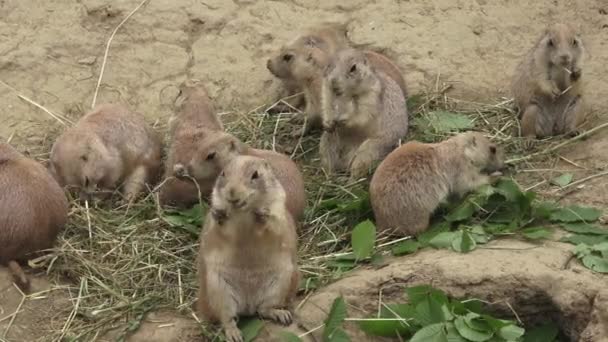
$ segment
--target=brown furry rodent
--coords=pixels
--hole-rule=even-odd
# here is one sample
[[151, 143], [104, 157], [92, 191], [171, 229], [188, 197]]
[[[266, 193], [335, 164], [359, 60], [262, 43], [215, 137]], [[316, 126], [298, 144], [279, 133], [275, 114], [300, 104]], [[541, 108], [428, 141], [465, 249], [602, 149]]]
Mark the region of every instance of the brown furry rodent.
[[274, 171], [277, 178], [284, 188], [287, 194], [287, 204], [288, 210], [296, 220], [302, 217], [306, 203], [306, 196], [303, 177], [296, 163], [287, 156], [273, 151], [252, 148], [227, 132], [218, 131], [201, 141], [192, 159], [183, 166], [185, 173], [196, 179], [204, 195], [208, 195], [211, 191], [218, 175], [236, 157], [240, 155], [247, 155], [262, 158], [270, 164]]
[[27, 259], [33, 253], [52, 247], [59, 232], [65, 225], [67, 220], [68, 204], [65, 194], [56, 181], [43, 165], [31, 159], [27, 158], [7, 144], [0, 143], [0, 231], [0, 264], [8, 264], [19, 286], [26, 291], [29, 287], [29, 282], [18, 262]]
[[373, 167], [375, 163], [380, 161], [397, 146], [400, 140], [405, 137], [408, 131], [408, 115], [405, 98], [402, 90], [394, 79], [383, 71], [385, 67], [378, 67], [375, 59], [369, 59], [364, 52], [348, 48], [337, 53], [327, 69], [323, 82], [322, 99], [324, 132], [321, 137], [320, 148], [321, 162], [328, 173], [350, 170], [351, 178], [359, 178], [366, 175]]
[[199, 142], [203, 140], [214, 131], [223, 131], [223, 126], [216, 114], [214, 108], [202, 83], [196, 80], [187, 80], [180, 85], [180, 94], [176, 100], [176, 109], [169, 121], [170, 146], [164, 174], [165, 182], [162, 186], [159, 193], [159, 199], [161, 206], [169, 205], [179, 207], [188, 207], [198, 203], [199, 199], [198, 189], [192, 181], [175, 178], [165, 179], [174, 175], [175, 165], [180, 164], [186, 164], [193, 158]]
[[132, 200], [144, 189], [145, 183], [152, 183], [158, 176], [161, 164], [161, 141], [158, 135], [146, 122], [142, 115], [131, 111], [122, 105], [112, 104], [101, 104], [85, 115], [72, 127], [66, 130], [55, 142], [51, 151], [50, 168], [61, 186], [73, 186], [81, 189], [81, 197], [88, 198], [95, 193], [98, 188], [104, 191], [112, 191], [121, 186], [126, 200]]
[[297, 238], [294, 220], [286, 209], [286, 194], [269, 163], [261, 158], [246, 156], [239, 156], [232, 159], [218, 178], [213, 191], [210, 211], [207, 215], [201, 236], [198, 263], [199, 290], [197, 308], [205, 319], [222, 323], [228, 342], [244, 341], [235, 321], [239, 315], [258, 315], [287, 325], [291, 323], [292, 315], [289, 310], [290, 304], [296, 293], [299, 280], [299, 271], [297, 265]]
[[512, 92], [520, 112], [521, 126], [521, 135], [531, 137], [544, 137], [553, 135], [574, 133], [578, 124], [582, 121], [583, 92], [582, 75], [582, 65], [585, 53], [585, 49], [582, 41], [575, 30], [567, 24], [554, 24], [548, 28], [536, 44], [528, 53], [516, 69], [512, 84]]
[[286, 87], [291, 88], [294, 93], [299, 91], [303, 92], [306, 106], [307, 124], [304, 130], [308, 131], [312, 128], [321, 126], [320, 94], [322, 73], [328, 62], [335, 52], [349, 46], [346, 25], [332, 22], [326, 22], [318, 26], [309, 28], [307, 32], [281, 47], [280, 51], [267, 61], [267, 68], [272, 74], [283, 81]]
[[378, 229], [401, 235], [417, 235], [427, 229], [431, 215], [450, 194], [461, 195], [491, 181], [490, 173], [500, 170], [504, 167], [502, 150], [478, 132], [465, 132], [439, 143], [427, 144], [414, 141], [406, 143], [389, 154], [376, 170], [370, 184], [370, 198]]

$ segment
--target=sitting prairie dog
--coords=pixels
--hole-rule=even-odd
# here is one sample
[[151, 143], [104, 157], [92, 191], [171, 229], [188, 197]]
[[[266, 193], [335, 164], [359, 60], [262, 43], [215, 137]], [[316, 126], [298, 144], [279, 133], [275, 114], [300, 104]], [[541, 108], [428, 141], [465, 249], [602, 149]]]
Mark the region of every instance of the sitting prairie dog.
[[322, 99], [324, 133], [321, 135], [320, 150], [321, 162], [328, 173], [350, 170], [351, 178], [356, 179], [366, 175], [377, 161], [379, 162], [398, 145], [400, 140], [405, 137], [408, 131], [408, 114], [403, 90], [394, 79], [385, 72], [386, 66], [377, 67], [377, 58], [369, 58], [364, 52], [348, 48], [337, 53], [327, 69], [323, 80]]
[[65, 194], [54, 178], [43, 165], [24, 156], [9, 145], [4, 143], [0, 143], [0, 196], [0, 264], [7, 264], [12, 272], [18, 285], [26, 292], [29, 287], [29, 282], [18, 262], [26, 259], [33, 253], [52, 247], [59, 232], [65, 225], [67, 220], [68, 204]]
[[553, 135], [574, 133], [578, 124], [582, 121], [583, 87], [581, 78], [582, 74], [582, 65], [585, 53], [585, 49], [582, 41], [574, 29], [566, 24], [555, 24], [546, 29], [543, 35], [525, 57], [516, 69], [512, 84], [512, 92], [521, 116], [521, 135], [529, 137], [544, 137]]
[[304, 128], [306, 133], [312, 128], [321, 126], [320, 92], [322, 73], [330, 58], [339, 50], [349, 46], [346, 24], [326, 22], [315, 27], [311, 27], [302, 35], [294, 39], [285, 45], [267, 61], [267, 68], [273, 75], [282, 80], [290, 95], [302, 91], [305, 103], [305, 112], [307, 116], [307, 124]]
[[[302, 217], [306, 203], [306, 197], [303, 177], [296, 163], [287, 156], [273, 151], [252, 148], [234, 136], [224, 131], [217, 131], [199, 143], [198, 147], [191, 160], [182, 166], [182, 173], [186, 173], [197, 181], [204, 196], [210, 194], [217, 177], [230, 161], [240, 155], [245, 155], [258, 157], [268, 161], [274, 171], [277, 178], [284, 188], [287, 194], [287, 204], [288, 210], [296, 220]], [[179, 169], [177, 176], [180, 176]]]
[[[180, 94], [176, 100], [175, 111], [169, 121], [170, 146], [167, 160], [165, 166], [164, 179], [174, 175], [176, 165], [185, 165], [194, 157], [198, 142], [205, 139], [211, 132], [224, 130], [223, 125], [217, 116], [203, 84], [196, 80], [186, 80], [180, 86]], [[193, 182], [176, 178], [170, 178], [165, 181], [159, 192], [159, 200], [161, 205], [170, 205], [180, 207], [187, 207], [198, 203], [199, 199], [198, 189]]]
[[218, 177], [213, 191], [210, 209], [206, 217], [200, 243], [198, 262], [199, 291], [197, 305], [198, 312], [207, 320], [221, 322], [228, 342], [240, 342], [244, 340], [235, 322], [239, 315], [257, 315], [287, 325], [292, 322], [292, 315], [288, 308], [297, 291], [299, 276], [297, 264], [297, 238], [294, 220], [286, 209], [286, 194], [269, 163], [261, 158], [246, 156], [237, 156], [229, 163]]
[[132, 200], [144, 189], [145, 183], [150, 183], [156, 180], [161, 164], [161, 141], [158, 135], [146, 122], [142, 115], [131, 111], [122, 105], [112, 104], [101, 104], [85, 115], [72, 127], [66, 130], [55, 142], [51, 151], [50, 168], [61, 186], [72, 186], [80, 188], [82, 198], [89, 198], [99, 189], [106, 192], [116, 190], [121, 184], [125, 199]]
[[378, 228], [382, 230], [401, 235], [417, 235], [427, 229], [432, 214], [440, 204], [452, 194], [461, 195], [491, 181], [490, 174], [504, 167], [502, 150], [478, 132], [465, 132], [439, 143], [427, 144], [414, 141], [406, 143], [389, 154], [376, 170], [370, 184], [370, 199]]

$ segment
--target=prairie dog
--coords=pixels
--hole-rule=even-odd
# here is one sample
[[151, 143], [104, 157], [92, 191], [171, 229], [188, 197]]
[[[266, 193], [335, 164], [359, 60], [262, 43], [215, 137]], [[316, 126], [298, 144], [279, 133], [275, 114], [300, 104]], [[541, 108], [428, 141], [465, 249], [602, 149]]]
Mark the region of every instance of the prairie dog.
[[200, 143], [192, 159], [183, 166], [185, 172], [194, 178], [198, 183], [202, 191], [206, 196], [210, 193], [218, 175], [235, 158], [240, 155], [247, 155], [262, 158], [267, 161], [272, 168], [277, 178], [287, 193], [286, 201], [288, 210], [296, 220], [302, 217], [306, 203], [306, 197], [303, 177], [297, 165], [288, 156], [272, 151], [252, 148], [227, 132], [219, 131], [209, 136]]
[[378, 229], [402, 235], [417, 235], [427, 229], [431, 215], [435, 210], [450, 194], [461, 195], [491, 181], [490, 173], [501, 170], [504, 166], [502, 150], [478, 132], [465, 132], [439, 143], [427, 144], [414, 141], [406, 143], [389, 154], [376, 170], [370, 184], [370, 198]]
[[144, 189], [145, 183], [152, 183], [158, 175], [161, 162], [161, 142], [159, 136], [145, 121], [144, 117], [140, 114], [132, 112], [122, 105], [112, 104], [101, 104], [85, 115], [72, 127], [66, 130], [55, 142], [51, 151], [50, 168], [61, 186], [73, 186], [81, 189], [81, 197], [88, 198], [98, 190], [114, 190], [122, 185], [124, 197], [128, 200], [132, 200]]
[[366, 175], [376, 162], [380, 161], [397, 146], [400, 140], [405, 137], [408, 131], [408, 114], [403, 91], [395, 80], [384, 72], [384, 67], [378, 67], [376, 58], [369, 59], [364, 52], [348, 48], [337, 53], [327, 69], [323, 80], [322, 99], [324, 133], [321, 137], [320, 148], [321, 162], [328, 173], [350, 170], [351, 178], [356, 179]]
[[[214, 108], [202, 83], [196, 80], [187, 80], [180, 85], [180, 94], [176, 100], [174, 113], [169, 121], [170, 146], [167, 160], [165, 164], [164, 179], [173, 176], [176, 165], [185, 165], [194, 157], [198, 143], [214, 132], [223, 130], [223, 126], [216, 114]], [[161, 205], [170, 205], [180, 207], [186, 207], [196, 204], [199, 200], [198, 188], [191, 181], [172, 178], [165, 181], [160, 190], [159, 199]]]
[[311, 27], [302, 35], [294, 39], [285, 45], [267, 61], [267, 68], [273, 75], [282, 80], [285, 85], [293, 94], [299, 91], [303, 92], [305, 104], [305, 112], [307, 116], [307, 124], [304, 129], [306, 133], [312, 128], [321, 126], [320, 92], [322, 73], [332, 55], [337, 51], [349, 46], [346, 25], [337, 23], [327, 22], [315, 27]]
[[297, 238], [295, 224], [285, 205], [286, 194], [269, 163], [261, 158], [246, 156], [236, 156], [224, 169], [217, 179], [213, 190], [210, 210], [207, 215], [201, 237], [198, 264], [199, 290], [197, 308], [205, 319], [222, 323], [228, 342], [240, 342], [244, 340], [236, 324], [236, 318], [240, 315], [258, 315], [287, 325], [291, 323], [292, 315], [288, 308], [296, 293], [299, 280], [299, 271], [297, 265]]
[[529, 137], [543, 137], [561, 134], [574, 133], [576, 127], [582, 120], [583, 95], [582, 72], [582, 65], [585, 53], [585, 49], [582, 41], [575, 30], [567, 24], [555, 24], [547, 28], [534, 47], [530, 50], [516, 69], [512, 84], [512, 92], [521, 116], [521, 135]]
[[0, 264], [7, 264], [12, 272], [18, 285], [24, 290], [29, 289], [29, 282], [18, 262], [28, 258], [32, 253], [52, 247], [59, 232], [65, 225], [67, 220], [68, 204], [65, 194], [56, 181], [42, 164], [27, 158], [7, 144], [0, 142], [0, 198]]

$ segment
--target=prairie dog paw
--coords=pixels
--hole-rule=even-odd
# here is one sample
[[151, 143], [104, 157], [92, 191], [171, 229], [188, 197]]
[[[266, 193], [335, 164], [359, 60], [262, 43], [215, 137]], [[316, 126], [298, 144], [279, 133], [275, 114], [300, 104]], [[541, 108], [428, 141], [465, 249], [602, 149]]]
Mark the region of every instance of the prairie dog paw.
[[226, 209], [212, 208], [211, 211], [212, 216], [215, 221], [220, 225], [221, 225], [225, 222], [228, 217]]
[[182, 178], [187, 176], [187, 174], [186, 168], [183, 164], [179, 163], [178, 163], [173, 166], [173, 173], [175, 177]]
[[259, 313], [261, 317], [274, 321], [286, 326], [291, 324], [293, 320], [292, 318], [292, 314], [289, 310], [281, 309], [269, 309], [263, 311]]

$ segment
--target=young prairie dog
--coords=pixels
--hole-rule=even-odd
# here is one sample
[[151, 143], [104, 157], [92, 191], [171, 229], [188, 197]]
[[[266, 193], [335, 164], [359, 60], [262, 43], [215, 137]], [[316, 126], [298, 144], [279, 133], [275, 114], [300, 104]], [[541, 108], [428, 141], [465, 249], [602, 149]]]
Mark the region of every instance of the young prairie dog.
[[585, 53], [585, 49], [582, 41], [575, 30], [567, 24], [555, 24], [546, 29], [543, 35], [525, 57], [516, 69], [512, 84], [512, 91], [521, 116], [521, 135], [528, 137], [544, 137], [553, 135], [574, 133], [578, 124], [582, 121], [583, 87], [581, 78], [582, 74], [582, 65]]
[[263, 159], [249, 156], [239, 156], [232, 159], [219, 176], [213, 190], [210, 210], [207, 215], [201, 237], [198, 261], [199, 290], [197, 308], [205, 319], [222, 323], [228, 342], [244, 341], [236, 324], [238, 315], [256, 315], [287, 325], [292, 322], [292, 315], [288, 308], [297, 291], [299, 276], [297, 264], [297, 238], [294, 220], [286, 209], [286, 193], [269, 163]]
[[294, 93], [299, 91], [303, 91], [305, 102], [305, 112], [307, 116], [307, 123], [304, 129], [306, 133], [312, 128], [321, 126], [321, 118], [320, 95], [322, 73], [328, 62], [335, 52], [349, 46], [346, 25], [328, 22], [315, 27], [309, 28], [305, 34], [298, 37], [285, 45], [267, 61], [267, 68], [272, 74], [283, 81], [287, 87], [291, 88]]
[[351, 178], [356, 179], [367, 175], [371, 168], [396, 147], [401, 139], [405, 137], [408, 131], [408, 115], [404, 93], [394, 78], [385, 72], [386, 66], [378, 66], [377, 59], [368, 57], [364, 52], [348, 48], [337, 53], [327, 69], [323, 80], [322, 99], [324, 133], [321, 135], [320, 150], [321, 162], [328, 173], [350, 170]]
[[455, 136], [439, 143], [427, 144], [414, 141], [406, 143], [389, 154], [376, 170], [370, 184], [370, 198], [378, 229], [401, 235], [413, 235], [421, 233], [427, 229], [432, 214], [440, 204], [452, 194], [461, 195], [491, 181], [490, 174], [503, 168], [503, 153], [498, 147], [481, 134], [476, 132], [467, 132]]
[[[180, 94], [176, 100], [175, 111], [169, 121], [170, 146], [167, 160], [165, 166], [164, 179], [173, 176], [177, 165], [187, 164], [194, 156], [198, 143], [214, 132], [223, 130], [223, 125], [217, 116], [203, 84], [196, 80], [187, 80], [180, 85]], [[198, 189], [192, 181], [175, 178], [168, 178], [161, 188], [159, 194], [160, 204], [164, 206], [169, 205], [179, 207], [189, 207], [199, 202], [199, 196]]]
[[140, 114], [132, 112], [122, 105], [112, 104], [101, 104], [85, 115], [72, 127], [66, 130], [55, 142], [51, 151], [50, 168], [61, 186], [73, 186], [80, 189], [82, 198], [89, 198], [99, 189], [105, 192], [113, 191], [121, 185], [125, 199], [132, 200], [144, 189], [145, 184], [153, 182], [158, 175], [161, 162], [161, 142], [159, 136], [145, 121], [144, 117]]
[[252, 148], [227, 132], [218, 131], [210, 135], [200, 143], [191, 160], [184, 164], [182, 173], [186, 173], [197, 181], [204, 195], [209, 195], [218, 175], [237, 156], [244, 155], [262, 158], [267, 161], [272, 168], [277, 178], [284, 188], [287, 194], [286, 202], [288, 210], [296, 220], [302, 217], [306, 203], [306, 197], [303, 177], [297, 165], [288, 156], [272, 151]]
[[18, 262], [30, 258], [30, 254], [52, 247], [59, 232], [66, 225], [68, 209], [68, 203], [64, 192], [44, 166], [31, 159], [27, 158], [7, 144], [0, 142], [0, 198], [0, 264], [8, 265], [14, 276], [17, 284], [26, 292], [29, 287], [29, 281]]

